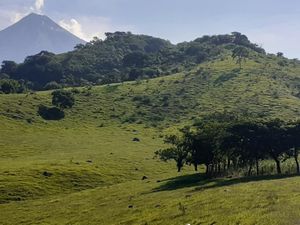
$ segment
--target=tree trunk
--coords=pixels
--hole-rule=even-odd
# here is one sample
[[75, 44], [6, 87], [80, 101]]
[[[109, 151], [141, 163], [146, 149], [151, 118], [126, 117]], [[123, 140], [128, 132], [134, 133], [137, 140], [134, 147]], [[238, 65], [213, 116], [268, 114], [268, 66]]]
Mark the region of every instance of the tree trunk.
[[256, 171], [257, 177], [259, 174], [259, 161], [260, 160], [256, 159]]
[[233, 167], [236, 171], [238, 169], [238, 165], [237, 167], [238, 163], [238, 160], [235, 158], [233, 158]]
[[215, 164], [214, 172], [214, 176], [217, 176], [218, 172], [218, 164]]
[[218, 174], [222, 173], [221, 172], [221, 163], [219, 161], [218, 166]]
[[195, 171], [198, 171], [198, 167], [197, 163], [194, 163], [194, 167]]
[[213, 163], [209, 165], [209, 176], [212, 177], [214, 176], [215, 172], [215, 166]]
[[248, 175], [249, 176], [251, 176], [252, 168], [252, 162], [249, 166]]
[[208, 175], [209, 173], [209, 165], [207, 164], [205, 164], [206, 168], [205, 174]]
[[229, 170], [231, 165], [230, 158], [226, 159], [228, 160], [227, 163], [227, 170]]
[[294, 157], [296, 164], [296, 170], [297, 174], [300, 174], [300, 168], [298, 158], [298, 150], [296, 147], [294, 150]]
[[180, 159], [178, 159], [177, 164], [177, 171], [180, 172], [182, 167], [183, 167], [183, 161]]
[[274, 159], [276, 163], [277, 173], [277, 174], [281, 174], [282, 173], [281, 168], [280, 160], [277, 158], [275, 159]]

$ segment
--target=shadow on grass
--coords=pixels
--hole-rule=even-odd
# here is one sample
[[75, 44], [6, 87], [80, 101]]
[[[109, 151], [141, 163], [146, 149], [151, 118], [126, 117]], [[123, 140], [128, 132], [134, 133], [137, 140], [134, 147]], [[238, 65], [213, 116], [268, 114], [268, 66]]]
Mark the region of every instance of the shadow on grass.
[[249, 177], [229, 178], [217, 178], [211, 179], [207, 178], [204, 174], [194, 174], [188, 175], [180, 176], [164, 180], [162, 180], [163, 184], [156, 188], [152, 190], [153, 192], [166, 191], [170, 191], [183, 188], [191, 187], [195, 187], [195, 191], [200, 191], [213, 188], [228, 186], [244, 183], [253, 182], [282, 179], [294, 177], [299, 176], [295, 174], [283, 175], [275, 175], [253, 176]]

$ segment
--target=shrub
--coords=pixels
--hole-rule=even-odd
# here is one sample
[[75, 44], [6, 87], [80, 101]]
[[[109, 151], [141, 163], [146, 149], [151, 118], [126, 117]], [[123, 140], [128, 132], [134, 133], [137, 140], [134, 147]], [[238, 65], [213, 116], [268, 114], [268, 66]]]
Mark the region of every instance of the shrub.
[[145, 105], [151, 105], [151, 98], [150, 100], [149, 96], [143, 95], [138, 95], [134, 97], [133, 96], [133, 101], [139, 102], [140, 104]]
[[73, 93], [70, 91], [62, 90], [58, 90], [53, 92], [52, 93], [52, 104], [60, 108], [61, 109], [68, 108], [72, 108], [72, 107], [75, 103], [75, 99]]
[[62, 87], [63, 86], [59, 84], [55, 81], [52, 81], [48, 83], [44, 86], [44, 90], [48, 90], [61, 89]]
[[64, 111], [56, 107], [52, 107], [50, 108], [46, 106], [42, 105], [40, 105], [38, 111], [38, 113], [43, 119], [48, 120], [59, 120], [64, 118], [65, 116]]
[[0, 92], [7, 94], [14, 93], [21, 93], [26, 90], [25, 86], [24, 85], [19, 83], [18, 81], [9, 79], [4, 79], [0, 80]]

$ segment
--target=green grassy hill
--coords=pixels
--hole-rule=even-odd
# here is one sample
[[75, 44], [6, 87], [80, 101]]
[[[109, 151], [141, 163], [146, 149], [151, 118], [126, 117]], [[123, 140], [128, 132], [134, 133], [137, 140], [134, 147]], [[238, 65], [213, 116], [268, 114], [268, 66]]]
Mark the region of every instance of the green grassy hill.
[[[300, 67], [297, 62], [274, 56], [268, 56], [253, 53], [240, 70], [228, 53], [219, 59], [201, 64], [188, 71], [160, 78], [87, 88], [78, 88], [75, 95], [76, 103], [73, 108], [67, 110], [65, 119], [58, 121], [45, 121], [36, 113], [40, 104], [51, 105], [51, 92], [40, 92], [28, 94], [0, 95], [0, 224], [129, 224], [255, 224], [300, 224], [300, 203], [299, 187], [300, 181], [299, 177], [275, 176], [248, 178], [227, 178], [207, 181], [187, 167], [178, 175], [174, 163], [163, 163], [154, 158], [154, 151], [164, 146], [163, 141], [164, 134], [175, 132], [177, 128], [211, 115], [226, 114], [261, 117], [279, 117], [287, 120], [300, 118]], [[141, 180], [145, 175], [149, 179]], [[137, 137], [140, 141], [134, 142]]]
[[6, 85], [3, 89], [0, 81], [0, 92], [9, 93], [20, 93], [27, 88], [35, 90], [48, 90], [60, 87], [80, 86], [89, 85], [98, 85], [158, 77], [164, 76], [188, 70], [203, 62], [208, 62], [217, 58], [238, 47], [242, 47], [261, 55], [266, 55], [265, 50], [250, 42], [246, 35], [236, 32], [224, 35], [204, 36], [193, 41], [180, 43], [175, 45], [166, 40], [145, 35], [138, 35], [127, 32], [117, 32], [113, 33], [106, 33], [106, 38], [102, 40], [96, 38], [90, 42], [83, 45], [77, 45], [73, 51], [57, 55], [44, 51], [32, 56], [28, 56], [21, 65], [11, 61], [3, 61], [0, 72], [0, 78], [13, 79], [8, 81], [13, 83], [14, 88], [9, 90]]

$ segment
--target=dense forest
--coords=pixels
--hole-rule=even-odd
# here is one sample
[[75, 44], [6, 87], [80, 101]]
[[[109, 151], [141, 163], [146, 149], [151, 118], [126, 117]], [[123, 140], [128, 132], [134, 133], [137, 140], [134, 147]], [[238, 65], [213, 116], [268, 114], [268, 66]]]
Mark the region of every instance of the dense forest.
[[19, 64], [12, 61], [3, 61], [0, 74], [1, 82], [1, 91], [5, 93], [17, 92], [21, 92], [25, 89], [42, 90], [56, 89], [68, 86], [80, 86], [115, 83], [140, 79], [152, 78], [189, 70], [199, 64], [203, 62], [215, 59], [232, 51], [234, 52], [240, 65], [242, 61], [239, 55], [246, 49], [254, 54], [266, 54], [264, 50], [255, 44], [251, 43], [247, 37], [241, 33], [235, 32], [225, 35], [204, 36], [193, 41], [180, 43], [175, 45], [166, 40], [144, 35], [136, 35], [129, 32], [117, 32], [113, 33], [106, 33], [106, 40], [95, 39], [85, 45], [81, 44], [76, 46], [74, 51], [58, 55], [45, 51], [40, 52], [39, 54], [27, 57], [23, 63]]

